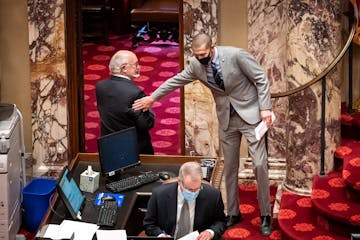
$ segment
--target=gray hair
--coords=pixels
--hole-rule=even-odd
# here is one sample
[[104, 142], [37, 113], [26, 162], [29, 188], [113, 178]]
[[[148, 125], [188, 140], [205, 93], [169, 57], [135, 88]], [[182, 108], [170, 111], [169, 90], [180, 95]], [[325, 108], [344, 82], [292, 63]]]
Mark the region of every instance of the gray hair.
[[128, 64], [128, 60], [131, 53], [132, 55], [132, 52], [125, 50], [120, 50], [113, 55], [109, 63], [109, 69], [112, 74], [118, 74], [121, 72], [121, 68], [127, 64]]
[[201, 165], [197, 162], [187, 162], [181, 165], [179, 172], [179, 177], [181, 181], [184, 181], [184, 177], [188, 175], [190, 175], [194, 180], [201, 179], [202, 179], [203, 176], [202, 175]]

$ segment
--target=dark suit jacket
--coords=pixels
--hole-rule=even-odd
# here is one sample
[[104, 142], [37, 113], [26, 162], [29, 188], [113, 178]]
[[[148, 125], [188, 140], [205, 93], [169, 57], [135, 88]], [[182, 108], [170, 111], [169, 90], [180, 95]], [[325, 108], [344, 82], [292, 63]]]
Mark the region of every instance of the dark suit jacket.
[[139, 153], [148, 154], [154, 154], [149, 131], [154, 125], [154, 114], [150, 111], [142, 112], [144, 111], [136, 111], [132, 110], [132, 104], [137, 99], [146, 96], [144, 92], [132, 81], [128, 79], [115, 76], [111, 76], [110, 78], [99, 82], [96, 85], [96, 94], [98, 110], [100, 114], [101, 126], [101, 135], [106, 135], [124, 129], [135, 126], [137, 133], [139, 148]]
[[[147, 212], [143, 222], [144, 227], [147, 235], [152, 236], [156, 236], [160, 234], [164, 231], [168, 234], [174, 236], [176, 226], [177, 204], [177, 200], [178, 186], [177, 181], [173, 183], [165, 184], [155, 188], [148, 203]], [[200, 192], [196, 200], [194, 222], [193, 231], [198, 230], [199, 233], [207, 229], [211, 229], [215, 232], [214, 239], [220, 239], [225, 229], [225, 221], [224, 206], [220, 191], [213, 187], [207, 184], [202, 184], [203, 188]]]

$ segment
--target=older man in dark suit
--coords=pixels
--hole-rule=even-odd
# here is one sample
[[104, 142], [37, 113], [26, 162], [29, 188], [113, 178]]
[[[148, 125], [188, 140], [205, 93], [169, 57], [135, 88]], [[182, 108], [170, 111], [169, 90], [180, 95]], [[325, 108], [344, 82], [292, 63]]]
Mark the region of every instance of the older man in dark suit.
[[[172, 183], [164, 184], [154, 190], [148, 204], [147, 212], [143, 222], [145, 230], [147, 235], [160, 237], [173, 236], [177, 239], [193, 231], [197, 231], [200, 233], [196, 240], [201, 240], [220, 239], [225, 229], [226, 218], [224, 212], [224, 206], [220, 191], [208, 184], [202, 184], [202, 171], [199, 163], [195, 162], [187, 162], [182, 165], [179, 171], [179, 175], [177, 181]], [[186, 212], [184, 209], [186, 206]]]
[[226, 226], [230, 227], [241, 221], [242, 216], [239, 210], [238, 191], [238, 176], [241, 135], [246, 137], [249, 147], [249, 152], [252, 159], [254, 172], [258, 185], [257, 196], [261, 213], [260, 232], [266, 236], [270, 235], [272, 230], [271, 223], [271, 214], [268, 169], [267, 162], [268, 158], [264, 138], [256, 140], [254, 128], [263, 120], [270, 127], [272, 120], [272, 105], [270, 99], [269, 81], [261, 67], [250, 53], [240, 48], [225, 46], [215, 46], [208, 34], [200, 33], [193, 38], [192, 49], [194, 57], [190, 58], [187, 67], [180, 73], [168, 80], [149, 96], [135, 101], [134, 109], [149, 109], [154, 101], [160, 99], [167, 94], [193, 81], [198, 80], [210, 89], [214, 98], [219, 125], [220, 139], [224, 155], [228, 221]]
[[154, 126], [154, 114], [150, 111], [136, 111], [132, 109], [132, 105], [136, 99], [146, 96], [144, 93], [132, 80], [140, 75], [140, 68], [137, 57], [133, 52], [125, 50], [120, 50], [114, 54], [109, 63], [109, 69], [111, 73], [111, 77], [96, 84], [96, 90], [97, 106], [100, 114], [101, 128], [101, 135], [105, 135], [135, 126], [137, 133], [137, 137], [139, 149], [139, 153], [146, 154], [154, 154], [149, 131]]

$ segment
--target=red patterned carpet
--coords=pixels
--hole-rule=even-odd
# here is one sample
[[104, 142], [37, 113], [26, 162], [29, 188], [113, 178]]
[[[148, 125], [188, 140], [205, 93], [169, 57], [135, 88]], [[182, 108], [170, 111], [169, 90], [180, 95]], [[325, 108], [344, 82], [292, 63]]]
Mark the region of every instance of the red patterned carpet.
[[[243, 215], [243, 219], [241, 222], [226, 230], [222, 237], [226, 240], [238, 240], [242, 239], [253, 240], [260, 240], [264, 239], [280, 240], [282, 235], [278, 227], [276, 219], [273, 220], [273, 231], [271, 235], [267, 237], [262, 236], [259, 231], [260, 217], [260, 211], [258, 205], [256, 194], [257, 190], [257, 185], [244, 185], [240, 184], [239, 188], [240, 210]], [[273, 186], [270, 189], [272, 208], [274, 203], [277, 188]]]
[[[96, 104], [95, 85], [98, 81], [109, 77], [108, 64], [112, 55], [119, 50], [132, 50], [131, 45], [131, 35], [125, 35], [121, 36], [111, 36], [109, 46], [87, 43], [83, 44], [84, 83], [85, 121], [85, 147], [86, 152], [97, 152], [97, 139], [100, 133], [100, 126], [99, 115]], [[136, 84], [148, 95], [152, 93], [157, 87], [167, 79], [179, 72], [179, 48], [177, 43], [159, 41], [149, 44], [140, 44], [134, 51], [138, 58], [141, 66], [141, 76], [135, 80]], [[151, 131], [152, 143], [154, 148], [155, 154], [180, 154], [179, 136], [180, 124], [180, 100], [179, 89], [152, 105], [156, 116], [155, 126]]]
[[360, 234], [360, 143], [359, 139], [360, 127], [360, 113], [350, 114], [343, 112], [341, 118], [342, 140], [341, 145], [336, 148], [334, 154], [334, 171], [327, 173], [326, 176], [314, 176], [311, 196], [307, 197], [293, 194], [285, 191], [282, 196], [278, 218], [278, 222], [283, 235], [283, 239], [300, 240], [304, 239], [319, 240], [335, 240], [350, 239], [352, 233]]

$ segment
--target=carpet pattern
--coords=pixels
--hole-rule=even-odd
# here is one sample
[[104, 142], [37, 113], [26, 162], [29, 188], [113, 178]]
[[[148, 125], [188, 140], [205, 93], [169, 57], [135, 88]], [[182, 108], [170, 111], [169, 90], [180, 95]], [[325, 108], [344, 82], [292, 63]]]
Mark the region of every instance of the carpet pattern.
[[[280, 240], [282, 235], [277, 223], [276, 219], [273, 219], [273, 231], [271, 235], [267, 237], [261, 235], [259, 231], [260, 219], [260, 210], [258, 206], [257, 195], [256, 197], [257, 189], [257, 185], [246, 185], [240, 184], [239, 188], [240, 210], [243, 216], [243, 220], [241, 222], [226, 230], [222, 237], [226, 240], [238, 240], [242, 239], [255, 240], [267, 239]], [[271, 186], [270, 188], [271, 200], [271, 204], [273, 208], [277, 188], [275, 186]]]
[[[92, 43], [84, 43], [82, 48], [84, 71], [84, 78], [85, 144], [85, 152], [97, 152], [97, 139], [100, 135], [100, 121], [96, 103], [95, 84], [99, 81], [109, 77], [108, 64], [113, 54], [119, 50], [132, 50], [138, 57], [140, 66], [141, 76], [134, 80], [137, 85], [148, 95], [152, 93], [157, 87], [167, 79], [178, 73], [180, 69], [179, 62], [179, 48], [177, 43], [171, 42], [156, 42], [141, 45], [134, 50], [131, 47], [131, 35], [123, 35], [119, 36], [110, 36], [110, 46]], [[153, 110], [155, 114], [155, 126], [150, 132], [155, 154], [160, 154], [171, 155], [180, 153], [179, 135], [180, 129], [180, 91], [178, 89], [153, 105]]]
[[278, 223], [283, 235], [282, 239], [303, 240], [305, 239], [310, 240], [341, 240], [350, 239], [347, 237], [340, 236], [329, 232], [329, 227], [328, 222], [325, 218], [318, 215], [316, 211], [313, 210], [312, 205], [311, 197], [306, 197], [298, 195], [285, 191], [282, 195], [281, 204], [278, 216]]

